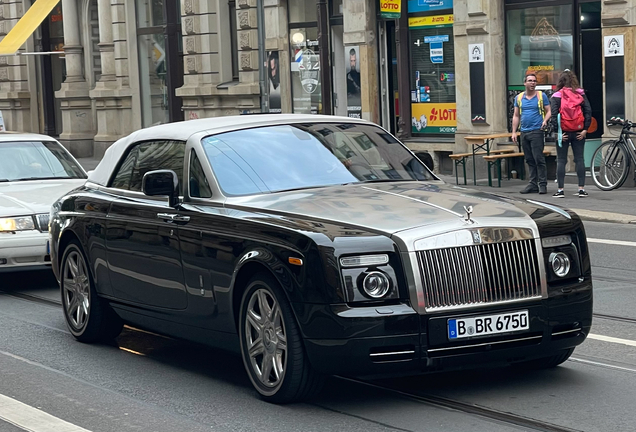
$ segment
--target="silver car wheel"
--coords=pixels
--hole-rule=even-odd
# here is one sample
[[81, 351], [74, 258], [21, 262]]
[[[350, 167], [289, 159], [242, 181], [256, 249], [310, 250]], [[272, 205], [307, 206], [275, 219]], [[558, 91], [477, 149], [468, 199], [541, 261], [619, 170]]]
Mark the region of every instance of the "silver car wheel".
[[271, 292], [265, 289], [257, 289], [249, 299], [244, 325], [247, 351], [252, 370], [262, 385], [269, 389], [274, 389], [280, 386], [285, 375], [287, 360], [287, 335], [279, 304]]
[[85, 327], [89, 315], [90, 307], [90, 283], [86, 264], [84, 258], [77, 250], [70, 252], [65, 261], [62, 275], [63, 279], [63, 288], [64, 302], [67, 316], [72, 326], [79, 330]]

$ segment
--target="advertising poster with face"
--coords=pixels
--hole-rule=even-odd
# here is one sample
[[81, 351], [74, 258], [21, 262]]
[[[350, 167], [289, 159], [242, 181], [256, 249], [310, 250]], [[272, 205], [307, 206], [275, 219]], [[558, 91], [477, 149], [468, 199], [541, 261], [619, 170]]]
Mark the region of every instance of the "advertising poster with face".
[[347, 88], [347, 116], [353, 118], [361, 118], [362, 109], [361, 104], [361, 88], [360, 65], [359, 46], [350, 46], [345, 49], [346, 78]]
[[279, 55], [278, 51], [269, 51], [267, 54], [267, 69], [269, 92], [269, 113], [282, 113], [281, 100], [280, 71], [279, 66]]

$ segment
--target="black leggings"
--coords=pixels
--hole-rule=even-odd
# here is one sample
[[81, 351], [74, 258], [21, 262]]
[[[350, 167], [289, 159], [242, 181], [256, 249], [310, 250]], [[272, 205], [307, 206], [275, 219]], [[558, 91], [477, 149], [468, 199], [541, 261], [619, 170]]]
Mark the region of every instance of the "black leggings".
[[[562, 189], [564, 187], [565, 173], [565, 166], [567, 162], [568, 148], [571, 145], [574, 157], [579, 187], [585, 187], [585, 176], [586, 172], [584, 160], [584, 153], [585, 139], [581, 140], [576, 139], [577, 132], [565, 132], [561, 148], [558, 144], [558, 141], [556, 146], [557, 154], [557, 172], [558, 188]], [[565, 139], [567, 135], [568, 140]]]

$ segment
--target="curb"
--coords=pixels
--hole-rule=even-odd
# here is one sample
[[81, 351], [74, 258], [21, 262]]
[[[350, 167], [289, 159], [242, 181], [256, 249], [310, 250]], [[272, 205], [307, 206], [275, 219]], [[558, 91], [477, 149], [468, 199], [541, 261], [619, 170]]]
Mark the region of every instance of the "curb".
[[636, 224], [636, 216], [624, 214], [607, 212], [587, 210], [581, 209], [572, 209], [572, 211], [579, 215], [582, 220], [586, 221], [607, 222], [611, 223], [632, 224]]

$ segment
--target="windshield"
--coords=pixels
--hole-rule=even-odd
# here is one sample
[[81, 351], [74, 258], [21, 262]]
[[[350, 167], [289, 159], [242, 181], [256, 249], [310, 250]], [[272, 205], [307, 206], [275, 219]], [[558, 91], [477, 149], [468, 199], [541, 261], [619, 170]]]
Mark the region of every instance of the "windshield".
[[0, 147], [0, 181], [19, 181], [23, 180], [87, 178], [84, 172], [61, 145], [55, 142], [1, 142]]
[[299, 124], [257, 128], [230, 132], [208, 137], [201, 142], [222, 190], [228, 196], [255, 194], [350, 183], [383, 181], [430, 180], [435, 178], [427, 168], [390, 134], [377, 126], [354, 124]]

